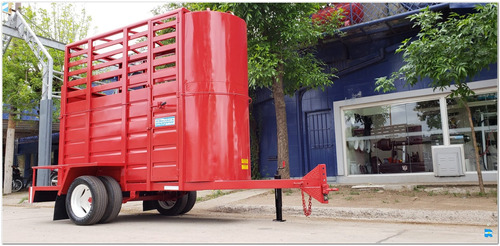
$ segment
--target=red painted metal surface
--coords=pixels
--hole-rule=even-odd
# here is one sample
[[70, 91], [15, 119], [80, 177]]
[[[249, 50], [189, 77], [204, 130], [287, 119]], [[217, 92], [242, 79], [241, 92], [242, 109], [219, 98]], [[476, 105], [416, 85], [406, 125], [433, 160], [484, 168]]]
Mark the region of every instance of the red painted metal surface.
[[311, 174], [300, 180], [277, 180], [251, 181], [250, 152], [246, 25], [243, 20], [231, 14], [211, 11], [190, 12], [185, 9], [179, 9], [126, 27], [67, 45], [66, 50], [64, 83], [62, 87], [59, 159], [59, 165], [49, 168], [57, 168], [59, 172], [58, 188], [34, 187], [30, 191], [57, 190], [59, 195], [66, 194], [72, 181], [80, 175], [108, 175], [118, 180], [123, 191], [129, 192], [131, 196], [123, 200], [139, 200], [139, 191], [153, 191], [225, 189], [301, 188], [323, 203], [327, 201], [322, 198], [329, 190], [326, 181], [325, 165], [319, 165]]
[[249, 114], [248, 109], [249, 105], [247, 67], [246, 23], [241, 19], [231, 14], [215, 12], [206, 11], [202, 12], [193, 12], [186, 14], [185, 23], [184, 55], [185, 59], [184, 68], [184, 78], [185, 122], [184, 126], [185, 182], [192, 182], [222, 180], [248, 180], [251, 176], [250, 163]]
[[311, 16], [314, 21], [318, 21], [324, 25], [331, 17], [333, 13], [338, 12], [342, 16], [339, 20], [343, 22], [343, 26], [347, 26], [363, 22], [364, 13], [363, 10], [363, 5], [360, 3], [334, 3], [333, 6], [329, 6], [324, 8], [320, 10], [316, 13]]

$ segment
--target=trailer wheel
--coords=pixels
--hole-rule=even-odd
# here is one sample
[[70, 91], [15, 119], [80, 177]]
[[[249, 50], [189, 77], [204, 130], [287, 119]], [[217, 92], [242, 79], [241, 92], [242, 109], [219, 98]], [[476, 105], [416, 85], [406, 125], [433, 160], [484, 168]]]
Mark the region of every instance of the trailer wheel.
[[185, 196], [187, 196], [188, 197], [187, 202], [185, 207], [181, 212], [180, 214], [184, 214], [190, 211], [194, 206], [196, 202], [197, 196], [197, 192], [195, 191], [190, 191], [192, 192], [188, 192]]
[[165, 201], [161, 201], [159, 200], [155, 202], [156, 209], [157, 209], [160, 214], [167, 216], [172, 216], [179, 215], [187, 205], [188, 197], [187, 195], [183, 195], [183, 196], [175, 200]]
[[94, 176], [81, 176], [74, 180], [70, 186], [66, 198], [66, 209], [69, 217], [76, 225], [91, 225], [97, 223], [103, 216], [107, 207], [108, 199], [105, 186], [101, 180]]
[[98, 223], [106, 223], [111, 221], [115, 219], [118, 215], [121, 209], [123, 199], [121, 187], [115, 179], [109, 176], [99, 176], [99, 178], [103, 183], [106, 189], [108, 200], [106, 208], [103, 216]]

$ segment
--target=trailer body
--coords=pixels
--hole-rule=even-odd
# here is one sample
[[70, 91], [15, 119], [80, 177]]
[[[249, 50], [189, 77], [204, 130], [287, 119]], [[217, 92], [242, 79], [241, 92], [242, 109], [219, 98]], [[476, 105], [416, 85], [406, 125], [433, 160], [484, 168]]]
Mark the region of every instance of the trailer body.
[[[59, 179], [57, 186], [35, 186], [30, 188], [30, 202], [56, 200], [54, 219], [67, 218], [68, 203], [79, 202], [65, 197], [79, 187], [75, 182], [87, 187], [102, 182], [106, 185], [107, 198], [112, 204], [113, 189], [120, 189], [120, 202], [137, 200], [152, 201], [178, 200], [192, 191], [215, 189], [301, 188], [321, 202], [325, 202], [329, 189], [327, 184], [325, 168], [322, 164], [301, 180], [251, 180], [249, 122], [249, 110], [246, 25], [243, 20], [231, 14], [211, 11], [190, 12], [182, 8], [120, 29], [73, 43], [66, 46], [66, 51], [61, 101], [59, 165], [39, 168], [58, 169]], [[89, 189], [93, 195], [88, 199], [92, 207], [101, 206], [91, 202], [99, 197]], [[84, 177], [108, 177], [101, 181]], [[152, 207], [145, 202], [145, 209]], [[93, 218], [90, 224], [100, 220]]]

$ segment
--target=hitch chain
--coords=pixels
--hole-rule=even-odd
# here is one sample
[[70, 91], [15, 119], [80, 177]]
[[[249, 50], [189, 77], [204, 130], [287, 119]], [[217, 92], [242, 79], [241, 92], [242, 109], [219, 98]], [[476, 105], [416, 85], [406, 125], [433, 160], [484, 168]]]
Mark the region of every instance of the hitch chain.
[[306, 205], [304, 197], [304, 192], [301, 188], [302, 200], [302, 202], [304, 214], [307, 218], [311, 213], [312, 211], [312, 197], [309, 195], [308, 207], [306, 207]]

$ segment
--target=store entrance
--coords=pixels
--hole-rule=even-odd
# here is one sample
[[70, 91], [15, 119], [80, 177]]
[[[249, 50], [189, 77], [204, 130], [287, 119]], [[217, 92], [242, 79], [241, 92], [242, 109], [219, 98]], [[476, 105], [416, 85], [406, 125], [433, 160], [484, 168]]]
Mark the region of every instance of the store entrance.
[[307, 144], [308, 165], [307, 166], [308, 170], [303, 170], [307, 173], [319, 164], [326, 164], [328, 176], [337, 176], [337, 169], [334, 161], [335, 157], [334, 150], [334, 132], [332, 112], [329, 109], [324, 111], [306, 113]]

